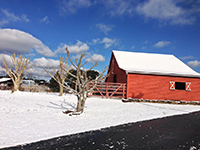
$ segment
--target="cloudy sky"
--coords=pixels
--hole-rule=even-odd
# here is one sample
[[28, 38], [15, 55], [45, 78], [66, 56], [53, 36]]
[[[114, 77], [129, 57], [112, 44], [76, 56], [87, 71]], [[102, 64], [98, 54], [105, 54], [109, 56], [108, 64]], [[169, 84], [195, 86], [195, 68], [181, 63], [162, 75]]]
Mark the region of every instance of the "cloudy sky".
[[[198, 72], [200, 72], [200, 0], [27, 0], [0, 0], [0, 55], [6, 55], [14, 53], [22, 54], [30, 59], [35, 65], [34, 72], [36, 77], [45, 78], [46, 75], [41, 67], [54, 67], [58, 66], [58, 60], [60, 55], [66, 57], [65, 48], [67, 46], [73, 58], [79, 57], [81, 53], [86, 53], [85, 60], [89, 62], [87, 67], [91, 66], [94, 62], [98, 62], [97, 70], [102, 71], [104, 67], [108, 66], [112, 50], [119, 50], [151, 53], [172, 54], [179, 58]], [[0, 64], [2, 67], [2, 57], [0, 56]]]

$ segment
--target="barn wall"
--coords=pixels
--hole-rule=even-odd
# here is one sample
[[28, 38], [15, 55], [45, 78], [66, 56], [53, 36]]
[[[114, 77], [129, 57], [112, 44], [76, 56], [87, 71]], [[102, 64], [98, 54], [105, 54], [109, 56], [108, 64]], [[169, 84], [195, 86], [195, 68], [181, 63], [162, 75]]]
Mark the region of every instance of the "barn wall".
[[127, 76], [124, 70], [120, 69], [115, 58], [113, 54], [112, 54], [109, 67], [108, 73], [110, 74], [106, 80], [106, 82], [114, 82], [114, 77], [116, 74], [116, 82], [119, 83], [126, 83], [126, 80]]
[[[127, 81], [127, 98], [131, 97], [132, 98], [154, 99], [161, 100], [173, 100], [200, 101], [200, 79], [196, 78], [173, 77], [167, 76], [148, 75], [134, 74], [128, 74]], [[170, 81], [181, 82], [191, 82], [190, 89], [191, 87], [191, 91], [179, 90], [170, 90]]]

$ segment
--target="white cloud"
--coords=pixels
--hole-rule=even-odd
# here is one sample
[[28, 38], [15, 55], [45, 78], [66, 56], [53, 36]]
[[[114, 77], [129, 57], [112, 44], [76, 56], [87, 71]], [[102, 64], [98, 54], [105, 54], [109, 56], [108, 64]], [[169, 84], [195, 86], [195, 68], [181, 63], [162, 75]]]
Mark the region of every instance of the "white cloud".
[[48, 16], [46, 16], [40, 21], [43, 23], [48, 24], [49, 22]]
[[78, 53], [87, 52], [85, 51], [89, 50], [89, 46], [87, 44], [80, 41], [76, 41], [78, 42], [74, 45], [67, 45], [68, 49], [70, 53]]
[[9, 23], [9, 21], [5, 19], [4, 19], [0, 21], [0, 27], [4, 25]]
[[48, 67], [52, 68], [53, 67], [57, 68], [59, 65], [59, 60], [49, 59], [47, 59], [43, 57], [39, 58], [37, 58], [33, 60], [33, 64], [37, 67]]
[[2, 9], [3, 14], [5, 14], [5, 15], [8, 19], [14, 21], [12, 22], [20, 21], [21, 20], [19, 16], [17, 16], [13, 13], [8, 12], [8, 10], [4, 9]]
[[67, 47], [70, 53], [76, 53], [74, 54], [83, 53], [89, 50], [89, 46], [85, 43], [82, 42], [78, 40], [76, 44], [74, 45], [69, 45], [62, 43], [60, 44], [55, 52], [58, 53], [64, 53], [66, 50], [65, 51], [66, 47]]
[[96, 44], [100, 42], [100, 39], [98, 38], [96, 39], [94, 39], [92, 40], [93, 44]]
[[107, 9], [109, 14], [112, 16], [123, 16], [121, 15], [127, 14], [132, 15], [132, 14], [134, 10], [133, 6], [134, 1], [126, 0], [103, 0], [101, 1]]
[[[75, 60], [76, 59], [78, 59], [79, 60], [81, 56], [81, 53], [77, 53], [76, 55], [71, 56], [71, 58]], [[82, 58], [85, 59], [85, 58], [86, 57]], [[87, 55], [87, 54], [86, 53], [86, 55]]]
[[104, 37], [102, 40], [98, 38], [97, 39], [93, 39], [92, 41], [93, 43], [91, 44], [104, 44], [104, 47], [107, 48], [108, 48], [113, 45], [117, 45], [117, 40], [116, 39], [112, 39], [107, 37]]
[[15, 14], [10, 12], [6, 9], [1, 9], [2, 13], [6, 16], [0, 21], [0, 24], [1, 26], [9, 23], [10, 22], [21, 22], [19, 21], [24, 22], [29, 22], [30, 21], [27, 17], [27, 15], [23, 14], [20, 16], [15, 15]]
[[161, 48], [166, 46], [170, 44], [172, 42], [166, 41], [160, 41], [158, 42], [153, 46], [157, 48]]
[[61, 43], [57, 48], [57, 50], [55, 52], [56, 54], [61, 53], [65, 53], [66, 52], [65, 47], [66, 49], [67, 45], [63, 43]]
[[99, 43], [101, 43], [105, 44], [105, 48], [107, 48], [113, 45], [114, 44], [116, 44], [116, 40], [115, 39], [111, 39], [106, 37]]
[[64, 0], [60, 2], [59, 8], [61, 13], [64, 14], [62, 13], [67, 14], [72, 14], [76, 13], [78, 9], [83, 8], [87, 8], [91, 6], [92, 4], [93, 3], [89, 0], [70, 0], [66, 1], [68, 0]]
[[[43, 79], [47, 80], [51, 78], [46, 72], [43, 68], [39, 67], [35, 67], [31, 69], [30, 73], [34, 78], [39, 79]], [[52, 68], [48, 69], [47, 67], [46, 70], [47, 68], [53, 75], [53, 73], [54, 69]]]
[[80, 9], [87, 8], [92, 6], [97, 7], [98, 4], [101, 11], [102, 10], [102, 8], [104, 13], [108, 13], [112, 16], [121, 16], [126, 15], [133, 16], [135, 12], [145, 16], [146, 18], [150, 18], [157, 19], [160, 21], [168, 22], [172, 24], [190, 24], [194, 23], [195, 19], [196, 19], [193, 14], [197, 14], [200, 12], [199, 5], [200, 7], [199, 1], [191, 0], [192, 1], [182, 0], [147, 0], [140, 2], [142, 1], [134, 0], [82, 0], [63, 0], [59, 2], [59, 7], [58, 7], [62, 15], [65, 14], [74, 14]]
[[183, 60], [194, 59], [194, 57], [192, 56], [183, 56], [185, 57], [181, 57], [179, 58]]
[[63, 14], [73, 14], [77, 12], [79, 10], [77, 9], [87, 8], [91, 6], [93, 6], [98, 5], [103, 6], [105, 11], [112, 16], [121, 16], [125, 14], [131, 15], [133, 14], [135, 1], [127, 0], [94, 0], [96, 1], [88, 0], [62, 0], [59, 4], [59, 9], [62, 15]]
[[24, 14], [22, 15], [21, 16], [21, 21], [30, 22], [30, 20], [26, 17], [28, 16]]
[[47, 59], [43, 57], [40, 58], [37, 58], [32, 61], [32, 62], [34, 66], [32, 69], [32, 72], [31, 73], [34, 77], [42, 79], [47, 79], [51, 78], [46, 72], [43, 68], [44, 67], [48, 70], [53, 74], [55, 68], [57, 71], [59, 68], [59, 60], [49, 59]]
[[200, 67], [200, 61], [196, 60], [192, 61], [190, 61], [187, 63], [190, 67], [195, 68]]
[[112, 31], [112, 28], [115, 26], [111, 25], [99, 24], [95, 25], [104, 33], [106, 34], [110, 31]]
[[193, 17], [189, 17], [188, 14], [188, 12], [181, 7], [179, 6], [177, 6], [177, 1], [171, 0], [148, 0], [148, 1], [144, 3], [137, 6], [136, 11], [140, 14], [144, 15], [145, 17], [150, 18], [157, 19], [161, 21], [168, 21], [172, 24], [191, 24], [193, 23], [195, 19]]
[[96, 62], [100, 62], [105, 61], [105, 59], [102, 55], [98, 54], [93, 54], [90, 58], [86, 59], [86, 61], [94, 63]]
[[29, 53], [34, 49], [40, 54], [44, 56], [54, 56], [54, 53], [50, 50], [48, 46], [44, 45], [40, 40], [34, 37], [30, 34], [19, 30], [13, 29], [0, 29], [0, 52], [10, 53], [14, 53], [23, 54]]
[[9, 55], [5, 54], [0, 54], [0, 67], [1, 65], [4, 69], [3, 60], [3, 55], [4, 57], [5, 58], [7, 63], [9, 67], [13, 68], [14, 66], [11, 59]]

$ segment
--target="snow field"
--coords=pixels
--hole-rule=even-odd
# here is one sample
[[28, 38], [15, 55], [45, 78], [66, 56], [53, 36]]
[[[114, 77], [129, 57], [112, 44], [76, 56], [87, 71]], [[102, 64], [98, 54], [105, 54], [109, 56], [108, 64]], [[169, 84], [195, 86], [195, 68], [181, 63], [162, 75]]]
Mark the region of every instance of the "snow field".
[[126, 123], [147, 120], [169, 116], [189, 113], [195, 111], [200, 111], [200, 106], [186, 105], [159, 104], [149, 103], [122, 103], [121, 100], [106, 99], [96, 98], [88, 98], [86, 102], [85, 112], [83, 114], [76, 116], [69, 116], [62, 113], [68, 109], [72, 110], [76, 108], [77, 100], [75, 96], [69, 94], [59, 97], [57, 93], [39, 93], [21, 92], [17, 92], [13, 94], [9, 91], [0, 91], [0, 148], [12, 146], [34, 142], [51, 138], [66, 135], [82, 132], [99, 129]]

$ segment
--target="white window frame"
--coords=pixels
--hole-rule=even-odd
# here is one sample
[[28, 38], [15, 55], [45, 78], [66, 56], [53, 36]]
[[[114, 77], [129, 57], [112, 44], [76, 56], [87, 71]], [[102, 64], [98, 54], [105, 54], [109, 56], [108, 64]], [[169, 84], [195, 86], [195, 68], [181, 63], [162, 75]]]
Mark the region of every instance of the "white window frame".
[[[185, 91], [191, 91], [191, 82], [185, 82]], [[176, 82], [174, 81], [169, 81], [170, 85], [170, 90], [176, 90], [175, 85]]]

